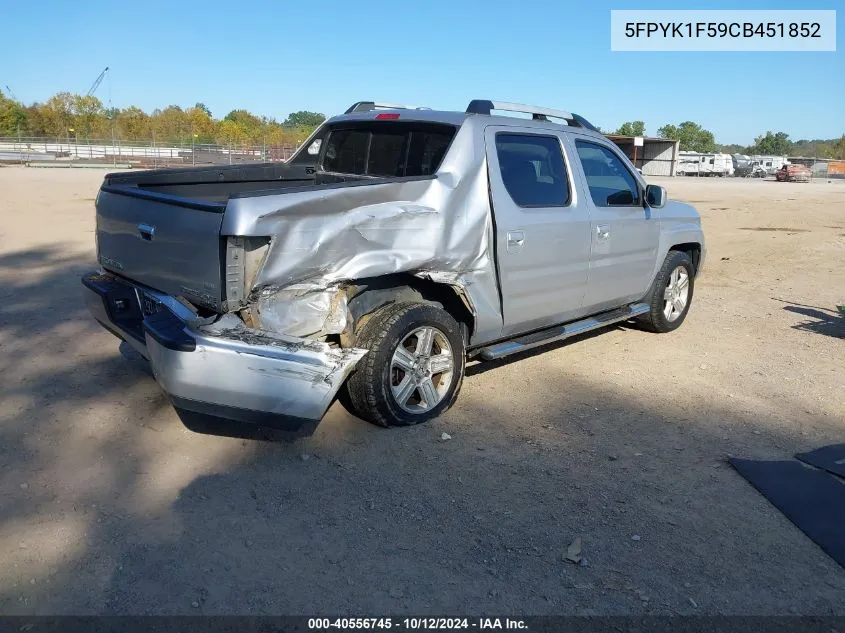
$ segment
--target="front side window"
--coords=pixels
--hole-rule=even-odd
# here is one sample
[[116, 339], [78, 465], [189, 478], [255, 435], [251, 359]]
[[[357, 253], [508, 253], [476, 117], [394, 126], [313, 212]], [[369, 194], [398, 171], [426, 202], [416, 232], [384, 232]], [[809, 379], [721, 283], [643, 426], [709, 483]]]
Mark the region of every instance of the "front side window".
[[520, 207], [561, 207], [569, 205], [570, 191], [559, 140], [556, 137], [513, 133], [497, 133], [496, 138], [496, 148], [500, 171], [504, 185], [513, 201]]
[[615, 153], [608, 148], [598, 144], [577, 140], [576, 147], [594, 205], [599, 207], [618, 206], [633, 206], [639, 203], [639, 189], [635, 178]]

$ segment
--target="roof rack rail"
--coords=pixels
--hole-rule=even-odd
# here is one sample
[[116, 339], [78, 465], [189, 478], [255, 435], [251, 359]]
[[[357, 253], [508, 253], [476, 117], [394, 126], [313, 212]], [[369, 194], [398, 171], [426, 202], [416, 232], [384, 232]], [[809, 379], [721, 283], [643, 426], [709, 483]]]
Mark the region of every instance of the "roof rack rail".
[[466, 113], [489, 115], [495, 110], [532, 114], [532, 120], [548, 121], [548, 117], [566, 120], [568, 125], [587, 128], [598, 133], [598, 129], [581, 116], [565, 111], [520, 104], [487, 100], [472, 100], [466, 109]]
[[382, 102], [368, 101], [361, 101], [355, 103], [346, 110], [345, 114], [361, 112], [368, 112], [377, 109], [395, 109], [418, 110], [428, 110], [431, 108]]

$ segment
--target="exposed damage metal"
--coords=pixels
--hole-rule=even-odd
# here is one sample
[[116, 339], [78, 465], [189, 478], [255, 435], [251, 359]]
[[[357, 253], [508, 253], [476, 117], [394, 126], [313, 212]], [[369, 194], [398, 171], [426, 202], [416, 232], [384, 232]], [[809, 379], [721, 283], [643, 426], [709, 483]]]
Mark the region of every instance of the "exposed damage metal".
[[476, 147], [471, 130], [459, 131], [452, 147], [435, 179], [429, 177], [372, 183], [362, 186], [318, 188], [230, 200], [221, 231], [242, 236], [273, 236], [248, 293], [256, 307], [256, 326], [297, 336], [320, 338], [342, 332], [346, 325], [344, 284], [358, 279], [403, 273], [454, 287], [477, 319], [476, 334], [501, 328], [501, 315], [490, 248], [492, 230], [483, 147]]

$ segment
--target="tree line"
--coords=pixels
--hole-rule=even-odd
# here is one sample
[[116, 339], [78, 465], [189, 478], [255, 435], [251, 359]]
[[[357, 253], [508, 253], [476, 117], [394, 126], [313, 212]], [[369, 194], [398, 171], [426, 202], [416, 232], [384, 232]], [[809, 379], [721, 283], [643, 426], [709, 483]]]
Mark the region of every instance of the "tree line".
[[[768, 131], [756, 137], [753, 144], [748, 146], [736, 144], [723, 145], [716, 143], [713, 133], [693, 121], [686, 121], [677, 125], [667, 124], [657, 129], [657, 136], [679, 141], [680, 150], [684, 151], [736, 153], [750, 155], [800, 156], [839, 159], [845, 159], [845, 133], [839, 139], [824, 139], [791, 141], [787, 133]], [[607, 134], [627, 136], [645, 136], [645, 125], [643, 121], [630, 121], [624, 123], [615, 131]]]
[[[207, 106], [200, 102], [189, 108], [172, 105], [148, 113], [135, 106], [124, 108], [106, 108], [96, 96], [59, 92], [43, 103], [35, 103], [27, 106], [0, 91], [0, 137], [49, 137], [73, 139], [116, 139], [122, 141], [155, 141], [162, 144], [187, 144], [193, 143], [292, 145], [300, 144], [325, 118], [323, 114], [306, 111], [293, 112], [283, 121], [256, 115], [244, 109], [233, 110], [220, 119], [215, 119]], [[658, 137], [679, 140], [681, 151], [716, 152], [773, 155], [798, 155], [828, 158], [845, 159], [845, 133], [838, 139], [790, 140], [787, 133], [768, 131], [756, 137], [753, 145], [718, 145], [712, 132], [691, 121], [684, 121], [676, 125], [668, 123], [657, 130]], [[627, 121], [611, 134], [630, 136], [644, 136], [646, 131], [644, 121]]]
[[326, 118], [323, 114], [306, 111], [293, 112], [283, 121], [256, 115], [246, 110], [233, 110], [220, 119], [215, 119], [207, 106], [200, 102], [188, 108], [172, 105], [148, 113], [135, 106], [124, 108], [106, 108], [97, 97], [63, 92], [57, 93], [44, 102], [26, 106], [0, 91], [0, 137], [49, 137], [73, 139], [116, 139], [122, 141], [155, 141], [162, 144], [188, 144], [192, 143], [295, 145], [302, 142]]

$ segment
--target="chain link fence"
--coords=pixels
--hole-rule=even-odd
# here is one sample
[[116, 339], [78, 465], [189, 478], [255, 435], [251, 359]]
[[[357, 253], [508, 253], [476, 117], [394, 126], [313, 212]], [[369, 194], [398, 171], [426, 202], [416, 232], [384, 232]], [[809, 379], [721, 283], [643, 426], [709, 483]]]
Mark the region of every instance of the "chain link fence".
[[13, 137], [0, 137], [0, 163], [36, 166], [110, 166], [114, 168], [159, 168], [285, 161], [291, 156], [299, 146], [288, 144], [275, 145], [271, 144], [252, 145], [239, 143], [223, 144], [189, 143], [176, 144], [168, 143], [158, 143], [153, 139], [138, 141], [123, 141], [115, 139], [93, 139]]

